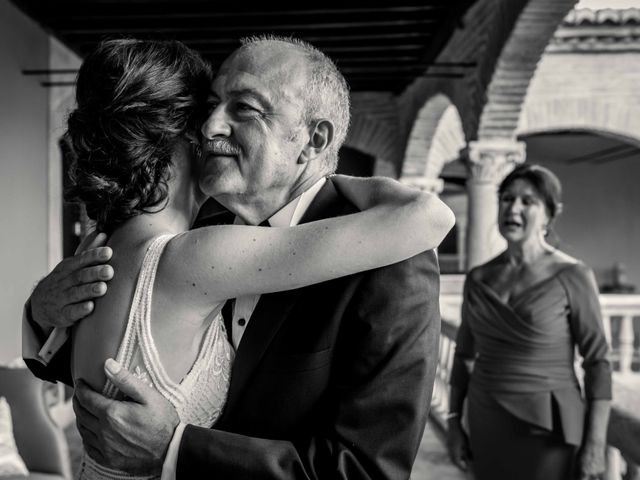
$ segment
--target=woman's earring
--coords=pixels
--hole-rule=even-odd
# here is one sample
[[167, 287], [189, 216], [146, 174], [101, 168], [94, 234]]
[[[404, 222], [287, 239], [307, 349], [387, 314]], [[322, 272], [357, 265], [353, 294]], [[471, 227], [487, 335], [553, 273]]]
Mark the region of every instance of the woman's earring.
[[543, 237], [545, 237], [545, 239], [548, 235], [548, 226], [546, 223], [544, 226], [543, 224], [542, 231]]

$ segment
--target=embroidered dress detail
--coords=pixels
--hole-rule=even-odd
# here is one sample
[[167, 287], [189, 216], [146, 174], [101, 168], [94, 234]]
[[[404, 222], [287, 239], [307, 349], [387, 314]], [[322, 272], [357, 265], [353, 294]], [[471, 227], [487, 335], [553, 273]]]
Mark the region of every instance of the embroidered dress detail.
[[[181, 422], [209, 428], [218, 419], [226, 400], [228, 390], [233, 352], [228, 341], [221, 315], [222, 302], [205, 320], [211, 322], [204, 335], [196, 360], [184, 378], [178, 384], [171, 380], [161, 362], [159, 354], [151, 334], [151, 311], [153, 287], [159, 260], [164, 248], [173, 235], [162, 235], [153, 240], [145, 255], [139, 275], [124, 336], [120, 344], [116, 359], [123, 366], [148, 385], [158, 390], [175, 407]], [[144, 480], [159, 479], [159, 476], [136, 476], [104, 467], [96, 462], [84, 452], [79, 476], [80, 480], [106, 480], [127, 479]], [[112, 382], [107, 380], [102, 393], [109, 398], [115, 398], [119, 392]]]

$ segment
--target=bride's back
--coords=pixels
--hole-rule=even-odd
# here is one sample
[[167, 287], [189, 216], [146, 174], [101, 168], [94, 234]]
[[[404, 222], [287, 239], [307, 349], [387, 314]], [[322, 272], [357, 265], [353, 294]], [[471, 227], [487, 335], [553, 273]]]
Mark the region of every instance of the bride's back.
[[[146, 254], [155, 239], [170, 232], [155, 228], [151, 229], [145, 228], [148, 215], [142, 215], [128, 222], [113, 233], [107, 244], [113, 249], [111, 264], [115, 272], [105, 295], [95, 301], [95, 308], [91, 315], [77, 324], [73, 331], [72, 370], [74, 380], [82, 379], [98, 391], [105, 385], [104, 362], [107, 358], [115, 358], [125, 334], [142, 265]], [[165, 291], [182, 280], [160, 269], [151, 288], [153, 294], [150, 306], [150, 333], [162, 365], [168, 376], [174, 382], [178, 384], [191, 368], [198, 354], [205, 334], [213, 316], [219, 312], [221, 305], [216, 305], [209, 313], [194, 309], [186, 302], [172, 302]], [[141, 358], [136, 357], [128, 368], [143, 367]]]
[[[173, 406], [182, 422], [209, 428], [218, 418], [226, 401], [232, 358], [232, 351], [227, 341], [218, 306], [211, 313], [195, 312], [186, 303], [174, 302], [174, 308], [168, 308], [166, 288], [175, 286], [173, 274], [158, 272], [158, 266], [165, 247], [176, 235], [168, 229], [148, 228], [143, 227], [152, 215], [142, 215], [131, 220], [112, 234], [109, 243], [113, 250], [112, 264], [116, 273], [111, 281], [108, 293], [97, 302], [93, 314], [74, 326], [71, 356], [74, 380], [83, 379], [96, 390], [111, 398], [117, 397], [118, 391], [114, 384], [106, 379], [103, 373], [104, 359], [116, 356], [122, 365], [148, 385], [158, 390]], [[147, 479], [108, 468], [98, 463], [84, 452], [79, 478], [83, 480], [104, 480], [116, 478]]]
[[110, 263], [114, 270], [114, 278], [109, 282], [106, 294], [94, 301], [95, 308], [91, 314], [73, 328], [71, 365], [74, 381], [81, 378], [99, 392], [103, 387], [105, 382], [103, 367], [105, 359], [115, 357], [126, 327], [140, 268], [148, 245], [152, 239], [152, 235], [128, 237], [129, 228], [120, 228], [111, 238], [108, 243], [114, 252]]

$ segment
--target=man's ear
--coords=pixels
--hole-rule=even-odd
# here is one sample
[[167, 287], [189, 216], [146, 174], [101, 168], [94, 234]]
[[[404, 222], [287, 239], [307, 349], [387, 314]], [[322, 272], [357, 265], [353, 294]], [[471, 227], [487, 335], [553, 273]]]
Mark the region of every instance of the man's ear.
[[298, 159], [298, 163], [305, 163], [313, 160], [325, 152], [332, 143], [334, 139], [334, 127], [331, 121], [324, 119], [315, 122], [315, 124], [311, 126], [309, 134], [309, 141], [304, 147]]

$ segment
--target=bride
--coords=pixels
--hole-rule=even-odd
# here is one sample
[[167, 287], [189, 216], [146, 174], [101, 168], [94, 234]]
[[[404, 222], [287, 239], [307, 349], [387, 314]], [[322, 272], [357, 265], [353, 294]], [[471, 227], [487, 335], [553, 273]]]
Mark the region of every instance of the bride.
[[[107, 232], [113, 253], [112, 264], [116, 273], [105, 296], [96, 302], [93, 314], [72, 329], [72, 372], [74, 381], [82, 380], [109, 397], [118, 397], [118, 390], [104, 377], [104, 360], [113, 357], [172, 402], [182, 422], [208, 427], [215, 423], [225, 403], [233, 356], [220, 312], [226, 298], [293, 289], [401, 261], [438, 245], [453, 224], [452, 214], [440, 200], [387, 179], [360, 179], [341, 176], [332, 177], [339, 190], [362, 212], [288, 228], [227, 225], [190, 229], [205, 198], [197, 185], [201, 159], [196, 152], [197, 132], [206, 115], [206, 103], [212, 76], [208, 65], [194, 52], [176, 41], [107, 40], [85, 59], [77, 78], [77, 108], [69, 115], [68, 132], [76, 158], [70, 172], [72, 181], [71, 197], [83, 202], [99, 231]], [[90, 479], [128, 477], [98, 464], [99, 452], [86, 452], [79, 477]]]

